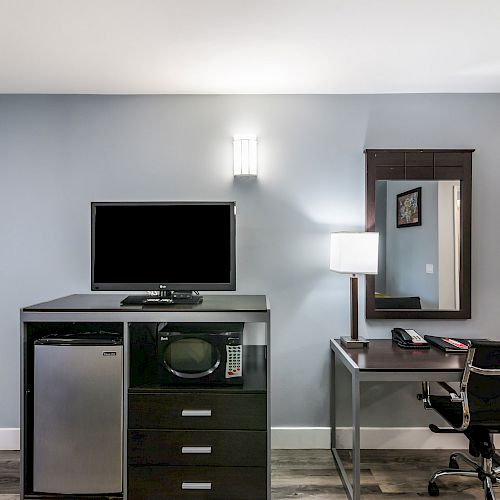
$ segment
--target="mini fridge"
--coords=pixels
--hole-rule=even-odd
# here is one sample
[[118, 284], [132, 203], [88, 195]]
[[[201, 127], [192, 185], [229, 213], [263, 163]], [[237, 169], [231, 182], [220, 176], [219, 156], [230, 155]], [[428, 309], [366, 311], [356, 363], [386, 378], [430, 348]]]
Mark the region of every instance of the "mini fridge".
[[123, 342], [121, 336], [112, 334], [50, 335], [34, 342], [34, 404], [33, 449], [33, 491], [37, 493], [78, 494], [97, 494], [122, 492], [123, 379]]

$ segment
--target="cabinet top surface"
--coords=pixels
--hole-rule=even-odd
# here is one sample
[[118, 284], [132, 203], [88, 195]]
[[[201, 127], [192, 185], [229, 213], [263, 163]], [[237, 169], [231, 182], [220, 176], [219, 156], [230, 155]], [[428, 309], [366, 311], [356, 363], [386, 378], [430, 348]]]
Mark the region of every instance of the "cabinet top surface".
[[365, 149], [363, 153], [369, 153], [374, 152], [376, 153], [381, 152], [385, 152], [389, 153], [394, 152], [398, 153], [405, 152], [413, 153], [416, 152], [425, 152], [448, 153], [458, 152], [463, 153], [471, 153], [475, 152], [475, 149]]
[[175, 305], [147, 306], [121, 306], [120, 302], [128, 295], [104, 294], [74, 294], [22, 308], [24, 312], [139, 312], [178, 312], [182, 311], [197, 312], [228, 312], [235, 311], [264, 312], [268, 310], [266, 295], [203, 295], [204, 299], [202, 303], [197, 305], [179, 304]]

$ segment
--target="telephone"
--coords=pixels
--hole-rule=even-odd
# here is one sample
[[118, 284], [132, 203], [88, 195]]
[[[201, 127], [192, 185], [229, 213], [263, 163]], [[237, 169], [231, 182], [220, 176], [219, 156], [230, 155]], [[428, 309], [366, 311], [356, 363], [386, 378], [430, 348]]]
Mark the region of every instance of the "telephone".
[[430, 347], [426, 340], [422, 337], [413, 329], [393, 328], [392, 331], [392, 339], [399, 347], [407, 349], [429, 349]]

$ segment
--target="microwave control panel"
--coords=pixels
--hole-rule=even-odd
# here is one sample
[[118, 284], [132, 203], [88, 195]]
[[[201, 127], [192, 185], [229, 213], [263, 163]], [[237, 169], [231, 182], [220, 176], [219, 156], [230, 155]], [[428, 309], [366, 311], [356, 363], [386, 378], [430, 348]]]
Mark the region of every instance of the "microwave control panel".
[[225, 378], [242, 377], [242, 345], [226, 345], [226, 365]]

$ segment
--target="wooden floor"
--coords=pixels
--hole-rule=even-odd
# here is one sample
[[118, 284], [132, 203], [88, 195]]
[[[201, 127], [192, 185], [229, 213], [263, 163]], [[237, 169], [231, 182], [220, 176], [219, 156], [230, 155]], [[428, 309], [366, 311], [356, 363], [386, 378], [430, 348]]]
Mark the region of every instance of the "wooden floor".
[[17, 500], [19, 497], [19, 452], [15, 451], [0, 451], [0, 500]]
[[[419, 499], [428, 498], [427, 487], [429, 478], [437, 469], [448, 466], [450, 451], [382, 450], [363, 450], [361, 454], [361, 500], [400, 498], [405, 499]], [[274, 450], [272, 457], [272, 500], [290, 499], [341, 500], [347, 499], [340, 478], [336, 471], [330, 451], [326, 450]], [[440, 489], [440, 498], [469, 499], [485, 499], [478, 479], [460, 478], [448, 478], [438, 482]], [[348, 453], [344, 452], [343, 460]]]
[[[447, 466], [450, 451], [363, 450], [362, 455], [362, 500], [390, 498], [415, 499], [429, 498], [427, 494], [427, 484], [430, 474], [439, 468]], [[274, 450], [272, 456], [272, 500], [292, 499], [341, 500], [346, 499], [340, 479], [335, 469], [330, 451], [325, 450]], [[0, 451], [0, 500], [17, 500], [19, 496], [19, 453], [14, 451]], [[484, 497], [478, 480], [466, 478], [448, 478], [440, 482], [441, 498], [453, 498], [457, 500], [480, 499]]]

